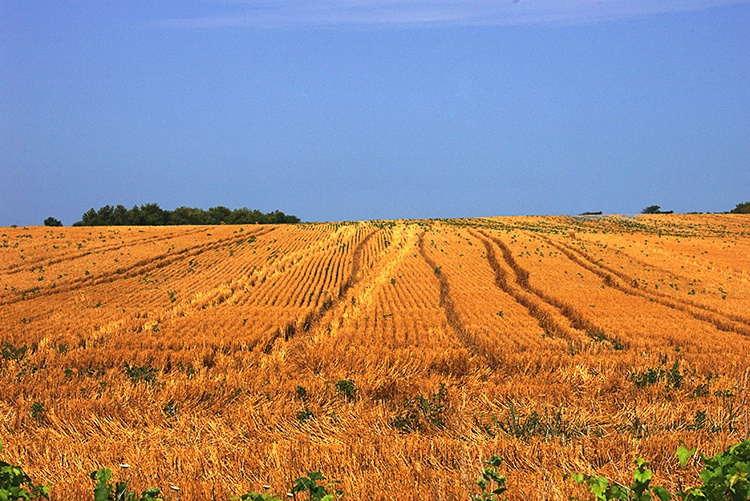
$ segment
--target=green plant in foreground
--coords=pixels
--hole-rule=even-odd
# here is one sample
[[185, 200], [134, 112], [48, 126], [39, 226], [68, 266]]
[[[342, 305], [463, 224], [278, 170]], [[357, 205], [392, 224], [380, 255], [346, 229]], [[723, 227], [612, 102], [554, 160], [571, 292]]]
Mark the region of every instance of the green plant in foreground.
[[30, 415], [37, 423], [41, 423], [44, 418], [45, 410], [43, 402], [36, 401], [30, 408]]
[[644, 460], [639, 458], [635, 460], [636, 468], [633, 473], [633, 481], [630, 487], [611, 481], [607, 477], [594, 475], [585, 475], [578, 473], [572, 474], [572, 479], [578, 484], [587, 484], [597, 500], [606, 501], [615, 500], [638, 501], [650, 501], [656, 499], [663, 501], [671, 501], [671, 496], [665, 488], [651, 485], [652, 471], [645, 467], [649, 464]]
[[[325, 481], [326, 477], [321, 472], [309, 472], [306, 477], [301, 477], [295, 480], [291, 493], [296, 500], [296, 493], [302, 493], [307, 492], [309, 496], [309, 501], [334, 501], [342, 496], [343, 492], [334, 488], [333, 483], [329, 483], [325, 485], [318, 485], [316, 481]], [[328, 492], [330, 488], [333, 492]]]
[[[295, 480], [291, 491], [287, 496], [297, 500], [297, 494], [304, 493], [308, 494], [307, 501], [334, 501], [342, 497], [343, 492], [335, 488], [332, 482], [322, 485], [318, 485], [317, 481], [325, 481], [326, 477], [320, 472], [308, 472], [307, 477], [301, 477]], [[237, 497], [233, 497], [231, 501], [281, 501], [280, 497], [272, 493], [263, 493], [251, 492]]]
[[[684, 501], [750, 501], [750, 440], [745, 440], [712, 457], [699, 456], [705, 467], [700, 475], [701, 485], [678, 492], [676, 498], [661, 486], [651, 485], [652, 473], [646, 461], [640, 458], [635, 460], [632, 485], [627, 486], [602, 476], [577, 473], [570, 476], [579, 485], [587, 485], [597, 501], [670, 501], [678, 498]], [[302, 501], [337, 501], [344, 493], [334, 487], [334, 482], [318, 485], [327, 479], [321, 472], [309, 472], [307, 476], [298, 478], [293, 482], [291, 492], [281, 497], [272, 493], [261, 493], [251, 492], [231, 499], [235, 501], [281, 501], [286, 497]], [[49, 499], [50, 486], [35, 485], [22, 468], [0, 461], [0, 501], [35, 501], [42, 498]], [[94, 501], [162, 501], [160, 488], [150, 487], [139, 495], [129, 488], [129, 480], [111, 483], [112, 471], [106, 467], [90, 473], [90, 478], [96, 482], [94, 489]], [[494, 454], [490, 460], [486, 461], [476, 484], [483, 492], [471, 496], [471, 501], [501, 501], [500, 496], [507, 490], [506, 478], [497, 471], [504, 459]], [[681, 466], [685, 466], [696, 451], [680, 446], [676, 453]], [[298, 498], [298, 495], [308, 494], [306, 498]]]
[[15, 347], [12, 343], [6, 342], [2, 342], [2, 349], [0, 354], [3, 360], [14, 360], [18, 361], [22, 360], [25, 356], [28, 349], [26, 345]]
[[[472, 501], [500, 501], [497, 497], [507, 490], [506, 483], [506, 477], [500, 475], [497, 469], [501, 464], [504, 459], [494, 454], [490, 460], [482, 462], [487, 465], [482, 470], [481, 477], [475, 482], [483, 492], [479, 495], [472, 495]], [[493, 489], [493, 482], [495, 486]]]
[[314, 418], [315, 416], [313, 412], [306, 406], [305, 407], [302, 411], [297, 412], [296, 417], [298, 421], [303, 422]]
[[131, 365], [127, 362], [125, 362], [123, 372], [131, 381], [134, 385], [140, 382], [144, 382], [148, 384], [153, 384], [156, 382], [157, 370], [156, 368], [143, 366]]
[[[745, 440], [710, 458], [700, 455], [705, 466], [700, 476], [703, 485], [678, 492], [676, 496], [685, 501], [750, 501], [750, 440]], [[661, 501], [669, 501], [674, 498], [664, 487], [651, 485], [652, 471], [646, 468], [647, 462], [641, 458], [635, 460], [636, 468], [633, 474], [633, 482], [629, 488], [603, 476], [574, 474], [570, 477], [579, 485], [587, 483], [596, 500], [607, 501], [616, 500], [639, 501], [651, 501], [657, 499]], [[681, 445], [676, 452], [681, 466], [685, 465], [695, 452]]]
[[232, 501], [281, 501], [281, 498], [280, 498], [274, 494], [263, 493], [249, 492], [251, 493], [244, 494], [240, 496], [231, 498]]
[[307, 398], [307, 391], [305, 387], [299, 385], [296, 387], [295, 394], [296, 398], [300, 400], [306, 400]]
[[418, 395], [411, 399], [404, 399], [402, 412], [397, 416], [393, 422], [393, 426], [402, 433], [408, 433], [422, 431], [428, 426], [430, 426], [441, 429], [445, 427], [444, 415], [447, 399], [447, 392], [445, 384], [441, 383], [438, 392], [428, 397]]
[[354, 381], [350, 379], [348, 380], [341, 380], [337, 382], [335, 386], [338, 392], [343, 394], [347, 402], [355, 401], [358, 389]]
[[[16, 466], [0, 460], [0, 500], [5, 501], [29, 501], [41, 498], [49, 499], [50, 487], [42, 485], [35, 485], [31, 479], [20, 466]], [[2, 443], [0, 440], [0, 452], [2, 449]]]
[[113, 485], [110, 481], [113, 472], [108, 468], [101, 468], [90, 474], [90, 478], [96, 482], [94, 489], [94, 501], [164, 501], [160, 496], [161, 490], [155, 487], [149, 487], [138, 496], [136, 492], [129, 490], [129, 481], [117, 482]]
[[[702, 485], [677, 494], [683, 499], [690, 501], [698, 500], [715, 501], [745, 501], [750, 500], [750, 440], [746, 440], [730, 447], [725, 451], [710, 458], [700, 455], [705, 466], [700, 475]], [[677, 452], [680, 463], [683, 467], [695, 451], [681, 446]]]

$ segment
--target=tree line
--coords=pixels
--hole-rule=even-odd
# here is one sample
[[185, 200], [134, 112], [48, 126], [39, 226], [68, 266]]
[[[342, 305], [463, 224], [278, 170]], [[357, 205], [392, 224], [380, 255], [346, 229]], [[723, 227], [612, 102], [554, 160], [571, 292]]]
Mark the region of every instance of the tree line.
[[[736, 205], [734, 209], [727, 211], [727, 213], [744, 214], [750, 213], [750, 200]], [[663, 211], [659, 205], [653, 205], [643, 209], [641, 212], [643, 214], [672, 214], [674, 211]], [[592, 213], [583, 213], [586, 214], [594, 214]]]
[[213, 207], [207, 210], [198, 208], [180, 207], [173, 210], [161, 209], [157, 203], [150, 203], [128, 209], [122, 205], [112, 206], [106, 205], [97, 210], [92, 208], [83, 214], [81, 219], [72, 226], [150, 226], [173, 225], [207, 225], [230, 224], [293, 224], [301, 222], [298, 217], [278, 211], [264, 213], [258, 210], [251, 210], [247, 208], [233, 209], [222, 206]]

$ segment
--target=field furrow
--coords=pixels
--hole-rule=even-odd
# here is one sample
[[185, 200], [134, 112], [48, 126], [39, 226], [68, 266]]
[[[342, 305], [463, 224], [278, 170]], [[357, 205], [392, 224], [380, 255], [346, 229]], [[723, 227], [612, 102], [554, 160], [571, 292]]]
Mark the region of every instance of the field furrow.
[[[684, 299], [673, 297], [656, 291], [642, 288], [637, 279], [611, 267], [598, 263], [583, 251], [565, 243], [557, 243], [549, 239], [545, 239], [569, 258], [586, 269], [601, 277], [605, 285], [619, 289], [628, 294], [639, 295], [655, 301], [666, 306], [687, 312], [699, 320], [704, 320], [712, 323], [721, 330], [741, 333], [746, 335], [750, 334], [750, 319], [744, 316], [723, 312], [715, 308]], [[613, 280], [613, 275], [621, 279], [622, 281]], [[638, 263], [642, 266], [646, 263]]]

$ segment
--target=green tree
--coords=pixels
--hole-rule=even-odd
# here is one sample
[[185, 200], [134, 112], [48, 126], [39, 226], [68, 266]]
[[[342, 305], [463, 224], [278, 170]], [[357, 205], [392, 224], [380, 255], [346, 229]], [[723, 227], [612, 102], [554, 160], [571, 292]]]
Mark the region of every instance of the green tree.
[[121, 205], [117, 205], [114, 210], [112, 216], [113, 221], [112, 222], [113, 225], [127, 225], [129, 220], [128, 209]]
[[242, 208], [232, 211], [229, 222], [231, 224], [252, 224], [257, 223], [258, 219], [249, 208]]
[[97, 211], [97, 216], [98, 220], [96, 224], [104, 226], [109, 226], [114, 224], [114, 218], [115, 208], [109, 205], [105, 205]]
[[44, 225], [47, 226], [54, 227], [58, 227], [62, 226], [62, 225], [61, 221], [55, 218], [50, 216], [44, 220]]
[[82, 215], [81, 221], [74, 223], [73, 226], [95, 226], [99, 224], [99, 220], [97, 212], [94, 208], [91, 208]]
[[142, 205], [140, 211], [142, 223], [139, 224], [152, 226], [161, 225], [169, 224], [169, 216], [168, 212], [161, 209], [157, 203], [150, 203], [148, 204]]
[[181, 206], [172, 211], [171, 218], [171, 224], [180, 225], [202, 225], [206, 223], [205, 211], [184, 206]]
[[76, 226], [127, 225], [135, 226], [178, 225], [254, 224], [293, 224], [301, 222], [299, 218], [279, 211], [264, 214], [260, 211], [244, 208], [232, 210], [223, 206], [212, 207], [208, 210], [181, 206], [173, 211], [161, 209], [157, 203], [150, 203], [139, 206], [135, 205], [132, 209], [127, 209], [121, 205], [114, 207], [107, 205], [97, 210], [92, 208], [82, 215], [82, 220], [72, 225]]
[[225, 223], [229, 223], [232, 215], [232, 211], [226, 207], [222, 206], [218, 206], [209, 208], [208, 213], [207, 223], [215, 225]]
[[750, 201], [748, 201], [743, 203], [737, 204], [735, 208], [729, 211], [731, 213], [743, 214], [747, 214], [750, 213]]
[[585, 475], [578, 473], [572, 474], [572, 479], [580, 485], [587, 484], [597, 501], [612, 501], [616, 500], [629, 501], [652, 501], [656, 499], [663, 501], [668, 501], [672, 499], [670, 493], [662, 486], [651, 485], [652, 471], [646, 468], [649, 463], [638, 457], [635, 461], [636, 467], [633, 473], [633, 482], [630, 487], [617, 483], [603, 476], [593, 475]]
[[643, 214], [657, 214], [661, 213], [661, 209], [659, 205], [653, 205], [645, 208], [640, 212]]

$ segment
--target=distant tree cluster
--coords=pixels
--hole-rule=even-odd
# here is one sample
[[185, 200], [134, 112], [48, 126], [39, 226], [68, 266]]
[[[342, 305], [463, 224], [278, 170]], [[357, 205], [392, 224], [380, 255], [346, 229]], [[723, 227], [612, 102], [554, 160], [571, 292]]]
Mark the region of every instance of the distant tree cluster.
[[643, 214], [671, 214], [674, 212], [672, 211], [662, 211], [660, 206], [658, 205], [653, 205], [643, 209], [641, 212]]
[[750, 214], [750, 201], [748, 201], [743, 203], [737, 204], [735, 208], [729, 211], [730, 213], [745, 214]]
[[206, 225], [229, 224], [292, 224], [301, 222], [298, 217], [278, 211], [268, 213], [244, 208], [232, 210], [222, 206], [213, 207], [207, 210], [187, 207], [179, 207], [172, 211], [160, 208], [155, 202], [128, 209], [121, 205], [115, 207], [107, 205], [97, 210], [92, 208], [83, 214], [81, 221], [74, 223], [73, 226], [150, 226], [173, 225]]
[[47, 226], [58, 227], [62, 226], [62, 222], [59, 220], [55, 218], [50, 216], [44, 220], [44, 225]]

